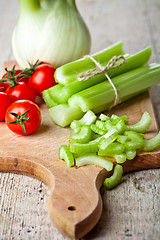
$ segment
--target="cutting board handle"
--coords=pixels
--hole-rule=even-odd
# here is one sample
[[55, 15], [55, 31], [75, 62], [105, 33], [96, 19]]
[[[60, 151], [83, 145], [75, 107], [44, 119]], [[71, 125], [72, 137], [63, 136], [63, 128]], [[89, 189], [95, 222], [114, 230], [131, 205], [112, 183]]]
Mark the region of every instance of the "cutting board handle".
[[[51, 192], [48, 203], [48, 207], [51, 219], [57, 227], [63, 234], [68, 236], [73, 239], [81, 238], [86, 234], [96, 225], [99, 220], [101, 216], [102, 210], [102, 200], [100, 195], [99, 190], [105, 178], [110, 175], [106, 170], [98, 167], [92, 166], [85, 166], [81, 168], [76, 168], [72, 169], [65, 166], [64, 165], [65, 171], [60, 179], [54, 170], [51, 171], [54, 172], [54, 185], [50, 188]], [[126, 161], [123, 165], [124, 173], [129, 173], [129, 172], [147, 169], [160, 168], [160, 150], [152, 154], [148, 153], [138, 155], [133, 161]], [[70, 171], [72, 171], [72, 175], [70, 175]], [[114, 164], [116, 162], [113, 160]]]
[[41, 180], [46, 183], [49, 187], [51, 191], [48, 202], [48, 209], [52, 220], [59, 230], [65, 235], [73, 239], [81, 238], [86, 234], [96, 225], [100, 218], [102, 213], [102, 200], [100, 195], [99, 190], [107, 174], [106, 170], [99, 167], [93, 166], [86, 166], [82, 168], [68, 168], [62, 160], [58, 162], [63, 165], [64, 170], [62, 173], [61, 168], [51, 167], [46, 167], [40, 164], [35, 161], [31, 161], [27, 159], [23, 158], [7, 157], [0, 157], [0, 167], [1, 171], [6, 172], [12, 172], [19, 173], [31, 176]]
[[[66, 178], [63, 175], [63, 179], [57, 178], [54, 174], [54, 185], [51, 191], [48, 203], [48, 208], [50, 216], [53, 222], [58, 229], [65, 235], [73, 239], [81, 238], [86, 234], [96, 225], [100, 218], [102, 213], [102, 200], [99, 191], [103, 181], [107, 174], [106, 170], [93, 166], [86, 166], [82, 168], [75, 169], [75, 178], [73, 178], [73, 173]], [[79, 176], [83, 177], [83, 181], [79, 177]]]

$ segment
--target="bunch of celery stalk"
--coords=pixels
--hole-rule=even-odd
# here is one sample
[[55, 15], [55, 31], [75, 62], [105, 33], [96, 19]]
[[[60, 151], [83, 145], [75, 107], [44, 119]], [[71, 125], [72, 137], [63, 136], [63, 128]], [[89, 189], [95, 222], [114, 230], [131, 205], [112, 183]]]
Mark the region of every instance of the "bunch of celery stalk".
[[[112, 106], [115, 99], [115, 91], [107, 79], [104, 73], [92, 77], [87, 80], [78, 81], [79, 75], [95, 68], [95, 63], [90, 59], [86, 57], [64, 65], [58, 68], [55, 73], [55, 79], [58, 84], [48, 89], [43, 92], [43, 98], [49, 109], [49, 113], [53, 121], [61, 127], [67, 127], [74, 119], [80, 119], [88, 110], [92, 110], [95, 113], [99, 113], [108, 109]], [[110, 77], [118, 92], [118, 96], [121, 103], [147, 90], [152, 86], [160, 83], [160, 64], [150, 64], [146, 65], [150, 58], [152, 53], [151, 47], [148, 47], [133, 55], [124, 53], [123, 48], [123, 42], [117, 42], [117, 43], [107, 48], [102, 51], [92, 55], [92, 57], [104, 67], [108, 64], [109, 60], [113, 57], [123, 55], [125, 58], [125, 63], [119, 67], [107, 71], [108, 76]], [[120, 64], [117, 61], [116, 65]]]

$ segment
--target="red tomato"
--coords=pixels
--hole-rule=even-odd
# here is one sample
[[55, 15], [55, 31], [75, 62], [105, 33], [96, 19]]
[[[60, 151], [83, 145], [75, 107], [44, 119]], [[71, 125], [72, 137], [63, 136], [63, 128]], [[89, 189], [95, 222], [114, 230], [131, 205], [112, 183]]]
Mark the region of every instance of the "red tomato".
[[8, 108], [6, 112], [5, 119], [7, 125], [10, 130], [18, 134], [23, 135], [27, 135], [32, 133], [36, 131], [40, 125], [41, 123], [41, 114], [40, 109], [36, 104], [31, 101], [27, 100], [20, 100], [12, 103]]
[[12, 101], [9, 96], [5, 93], [4, 92], [0, 92], [0, 121], [4, 121], [5, 119], [5, 117], [6, 111], [9, 106], [12, 102]]
[[55, 85], [56, 85], [56, 83], [54, 77], [55, 68], [50, 64], [48, 63], [43, 63], [38, 66], [29, 80], [29, 83], [33, 88], [38, 96], [41, 96], [42, 92], [47, 89]]
[[5, 83], [1, 82], [0, 85], [0, 92], [4, 92], [9, 85]]
[[22, 100], [30, 100], [34, 102], [36, 97], [36, 95], [34, 91], [28, 83], [20, 82], [18, 82], [18, 84], [16, 86], [12, 87], [9, 86], [6, 90], [5, 92], [6, 92], [13, 101]]
[[[22, 77], [21, 77], [17, 79], [19, 83], [20, 82], [28, 82], [28, 77], [26, 76]], [[13, 74], [16, 78], [21, 72], [22, 74], [22, 70], [14, 70], [17, 71]], [[2, 79], [5, 78], [6, 78], [10, 77], [7, 72], [3, 75]]]
[[[3, 91], [4, 92], [9, 86], [10, 85], [6, 83], [10, 83], [10, 81], [4, 81], [6, 82], [1, 82], [0, 85], [0, 92]], [[23, 82], [28, 83], [28, 78], [26, 75], [25, 77], [17, 78], [17, 82]], [[16, 70], [16, 71], [13, 75], [16, 77], [17, 76], [23, 71], [21, 70]], [[7, 78], [9, 77], [8, 72], [6, 72], [2, 77], [2, 79]]]

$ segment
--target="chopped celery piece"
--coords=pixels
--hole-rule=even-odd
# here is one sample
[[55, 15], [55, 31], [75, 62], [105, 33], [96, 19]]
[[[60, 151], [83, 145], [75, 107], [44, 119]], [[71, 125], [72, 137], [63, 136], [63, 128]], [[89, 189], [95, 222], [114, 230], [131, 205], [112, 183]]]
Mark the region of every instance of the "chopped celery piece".
[[86, 143], [90, 141], [91, 140], [92, 132], [92, 131], [90, 127], [86, 125], [84, 125], [83, 127], [82, 125], [80, 132], [79, 132], [75, 134], [70, 135], [69, 138], [71, 142], [84, 143]]
[[150, 116], [148, 112], [144, 112], [144, 113], [140, 121], [135, 124], [129, 125], [127, 125], [125, 126], [125, 130], [134, 131], [141, 133], [147, 132], [146, 131], [148, 128], [149, 130], [149, 126], [150, 128], [152, 122], [152, 118]]
[[111, 119], [114, 125], [115, 123], [115, 125], [121, 120], [123, 120], [127, 125], [128, 121], [128, 117], [126, 115], [118, 116], [114, 114], [112, 114]]
[[142, 148], [144, 151], [151, 151], [160, 145], [160, 130], [159, 132], [156, 136], [151, 139], [146, 139], [144, 140], [144, 144]]
[[112, 129], [105, 134], [94, 140], [91, 141], [94, 142], [98, 142], [99, 144], [99, 142], [102, 138], [106, 138], [106, 139], [115, 134], [119, 132], [117, 131], [116, 127], [113, 127]]
[[119, 134], [123, 134], [125, 126], [125, 124], [123, 120], [119, 120], [119, 121], [116, 125], [116, 127], [118, 131]]
[[[97, 133], [93, 132], [93, 129], [92, 131], [92, 137], [91, 141], [92, 141], [102, 136], [103, 135], [101, 135]], [[91, 124], [90, 128], [91, 126], [92, 126]], [[91, 128], [91, 129], [92, 129], [93, 128]]]
[[67, 145], [61, 145], [61, 147], [59, 149], [59, 157], [60, 159], [64, 159], [66, 163], [67, 166], [69, 167], [73, 167], [74, 165], [74, 159], [72, 154], [70, 150]]
[[110, 117], [102, 113], [101, 113], [99, 117], [99, 118], [101, 121], [105, 121], [110, 120]]
[[[94, 69], [95, 67], [95, 65], [93, 61], [92, 61], [88, 58], [81, 58], [81, 59], [74, 61], [57, 68], [54, 75], [56, 82], [64, 85], [68, 84], [76, 80], [77, 80], [77, 75], [85, 71], [87, 71], [90, 69]], [[107, 62], [114, 56], [124, 55], [123, 48], [123, 43], [119, 41], [119, 42], [116, 43], [110, 46], [103, 50], [92, 55], [93, 56], [95, 60], [99, 61], [103, 66], [106, 66]]]
[[119, 135], [117, 139], [117, 142], [124, 144], [128, 139], [128, 137], [123, 135]]
[[[119, 98], [121, 102], [125, 101], [147, 90], [152, 86], [156, 84], [160, 83], [160, 77], [159, 79], [160, 71], [160, 64], [149, 64], [151, 65], [144, 66], [125, 73], [113, 78], [112, 81], [114, 84], [118, 92]], [[115, 97], [115, 93], [112, 87], [108, 81], [107, 80], [103, 82], [95, 85], [79, 92], [71, 96], [68, 100], [69, 105], [72, 106], [79, 106], [82, 110], [84, 113], [85, 111], [97, 109], [97, 113], [101, 111], [101, 106], [105, 106], [106, 103], [106, 109], [107, 109], [113, 104]]]
[[78, 158], [75, 159], [76, 165], [78, 167], [86, 165], [96, 165], [104, 168], [108, 171], [111, 171], [113, 168], [113, 163], [109, 160], [99, 156], [93, 155], [92, 156], [90, 155], [88, 156], [82, 156]]
[[59, 104], [56, 102], [55, 101], [50, 95], [48, 91], [46, 90], [45, 89], [42, 93], [42, 96], [48, 108], [54, 107], [55, 106]]
[[70, 148], [71, 152], [76, 153], [85, 153], [83, 154], [89, 153], [93, 153], [98, 152], [98, 143], [94, 142], [90, 142], [88, 143], [72, 143], [70, 144]]
[[136, 156], [136, 150], [131, 150], [133, 151], [126, 151], [126, 158], [129, 160], [131, 160], [135, 158]]
[[74, 119], [78, 119], [82, 117], [83, 115], [83, 113], [79, 107], [74, 106], [72, 107], [67, 104], [62, 104], [58, 105], [49, 109], [49, 113], [52, 120], [57, 124], [62, 127], [65, 127], [69, 125]]
[[121, 154], [112, 156], [116, 159], [117, 164], [118, 163], [122, 163], [121, 164], [125, 162], [127, 157], [126, 158], [126, 154], [124, 153]]
[[112, 189], [114, 188], [122, 182], [123, 169], [122, 166], [117, 164], [114, 169], [113, 175], [109, 178], [106, 178], [104, 182], [104, 186], [108, 189]]
[[105, 131], [106, 132], [105, 122], [98, 120], [97, 120], [95, 124], [96, 124], [97, 127]]
[[70, 127], [73, 129], [75, 129], [82, 126], [83, 125], [91, 125], [96, 119], [96, 115], [90, 110], [88, 111], [87, 111], [83, 117], [81, 119], [72, 121]]
[[144, 137], [140, 134], [136, 132], [132, 131], [125, 131], [124, 134], [125, 135], [131, 140], [126, 142], [125, 141], [124, 145], [126, 149], [126, 150], [130, 151], [134, 150], [139, 149], [144, 145]]
[[84, 153], [72, 153], [74, 158], [76, 159], [77, 158], [85, 156], [93, 156], [93, 155], [97, 156], [97, 153], [88, 153], [84, 155]]
[[103, 150], [99, 148], [98, 155], [105, 156], [109, 156], [113, 157], [114, 155], [118, 155], [124, 153], [125, 149], [124, 145], [120, 143], [115, 142], [110, 144], [104, 149], [106, 150]]
[[114, 126], [114, 125], [111, 120], [107, 120], [105, 123], [105, 128], [107, 131], [111, 130]]
[[116, 128], [117, 127], [113, 127], [112, 129], [108, 131], [105, 135], [102, 136], [107, 139], [108, 137], [116, 135], [118, 132]]
[[103, 135], [107, 132], [105, 131], [100, 128], [95, 124], [91, 124], [90, 126], [92, 131], [100, 135]]
[[99, 148], [100, 149], [101, 149], [105, 151], [108, 146], [109, 145], [114, 142], [117, 138], [118, 137], [118, 133], [116, 132], [114, 133], [107, 138], [102, 137], [99, 142], [99, 146], [98, 144]]

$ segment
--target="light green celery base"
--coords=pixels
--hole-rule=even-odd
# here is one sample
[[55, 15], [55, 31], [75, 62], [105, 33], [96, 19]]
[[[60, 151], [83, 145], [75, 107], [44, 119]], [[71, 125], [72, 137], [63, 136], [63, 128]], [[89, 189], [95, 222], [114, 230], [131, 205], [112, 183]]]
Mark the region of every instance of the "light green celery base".
[[55, 99], [52, 98], [47, 90], [45, 90], [44, 92], [43, 90], [42, 96], [48, 108], [54, 107], [55, 106], [59, 104], [53, 100]]
[[58, 125], [62, 127], [65, 127], [69, 125], [72, 121], [76, 119], [80, 119], [83, 115], [84, 114], [81, 110], [80, 108], [75, 106], [71, 107], [69, 105], [65, 104], [61, 104], [49, 109], [49, 113], [52, 120]]

